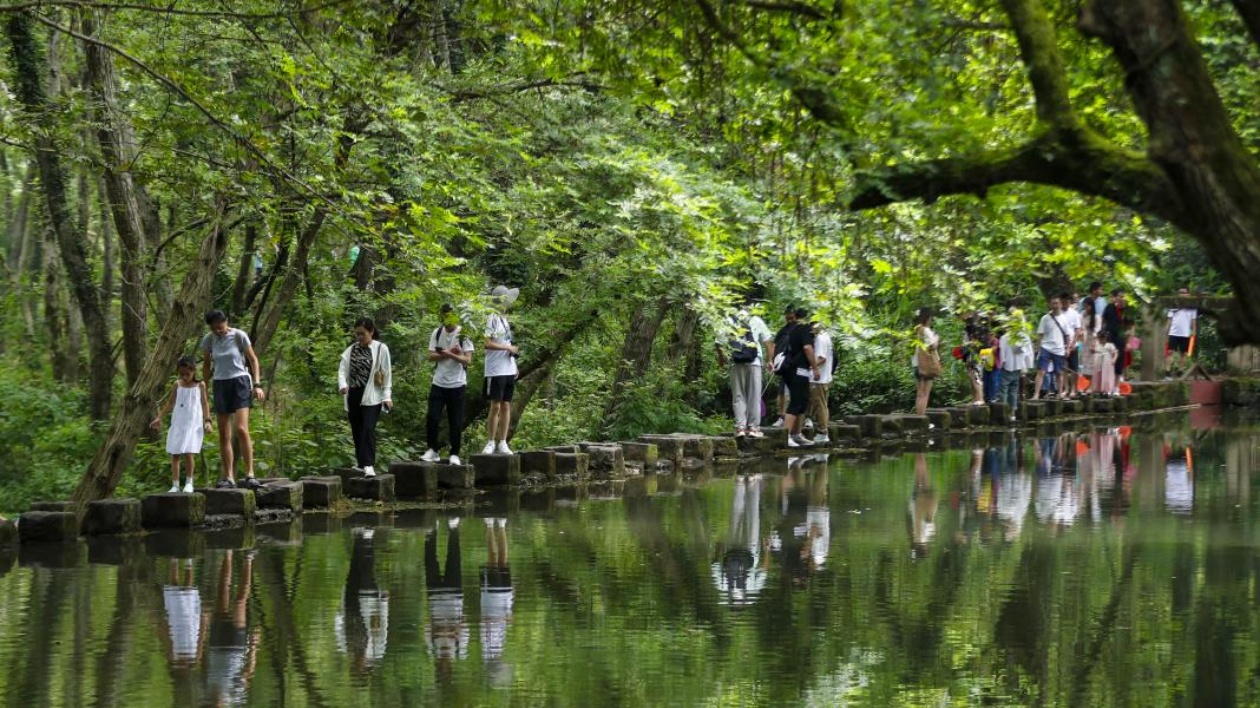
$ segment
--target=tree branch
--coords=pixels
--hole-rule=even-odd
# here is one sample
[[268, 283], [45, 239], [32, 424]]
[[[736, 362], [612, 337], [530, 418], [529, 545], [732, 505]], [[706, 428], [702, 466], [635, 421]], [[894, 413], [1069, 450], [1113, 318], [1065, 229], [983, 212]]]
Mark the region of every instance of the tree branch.
[[1070, 104], [1066, 71], [1053, 24], [1040, 0], [1002, 0], [1002, 5], [1010, 20], [1018, 42], [1022, 60], [1028, 70], [1036, 101], [1036, 108], [1038, 120], [1049, 125], [1062, 126], [1075, 126], [1078, 122]]
[[596, 82], [585, 79], [586, 74], [577, 74], [574, 78], [564, 79], [541, 79], [494, 86], [483, 89], [448, 90], [454, 102], [461, 102], [526, 91], [537, 88], [554, 87], [569, 87], [578, 88], [595, 93], [605, 90], [605, 86]]
[[355, 0], [339, 0], [283, 11], [268, 13], [242, 13], [223, 10], [218, 11], [189, 10], [176, 8], [172, 5], [147, 5], [136, 3], [121, 3], [93, 2], [86, 0], [34, 0], [30, 2], [9, 4], [0, 7], [0, 13], [42, 9], [52, 7], [62, 7], [105, 10], [137, 11], [157, 14], [214, 19], [232, 19], [253, 21], [279, 19], [349, 4]]
[[1001, 184], [1022, 182], [1058, 187], [1105, 198], [1114, 202], [1177, 224], [1183, 223], [1186, 217], [1181, 201], [1164, 174], [1155, 163], [1138, 154], [1122, 150], [1088, 130], [1078, 129], [1048, 131], [1016, 148], [934, 160], [898, 169], [868, 173], [858, 178], [855, 194], [847, 205], [852, 209], [864, 210], [911, 199], [921, 199], [930, 203], [943, 196], [969, 194], [984, 198], [989, 188]]
[[790, 0], [744, 0], [744, 5], [751, 8], [775, 12], [780, 12], [808, 17], [817, 20], [829, 20], [829, 15], [822, 10], [801, 2]]

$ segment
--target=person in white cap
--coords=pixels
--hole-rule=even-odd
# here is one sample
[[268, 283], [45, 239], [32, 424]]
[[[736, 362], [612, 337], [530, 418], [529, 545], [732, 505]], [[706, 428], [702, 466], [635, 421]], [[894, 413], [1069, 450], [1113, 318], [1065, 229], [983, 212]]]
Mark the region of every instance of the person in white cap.
[[486, 385], [486, 395], [490, 402], [487, 426], [487, 442], [482, 454], [513, 454], [507, 443], [511, 414], [511, 404], [518, 372], [516, 360], [520, 350], [513, 343], [513, 335], [511, 326], [505, 315], [506, 311], [519, 295], [519, 289], [498, 285], [490, 292], [490, 299], [495, 311], [489, 316], [485, 332], [485, 358], [484, 373]]

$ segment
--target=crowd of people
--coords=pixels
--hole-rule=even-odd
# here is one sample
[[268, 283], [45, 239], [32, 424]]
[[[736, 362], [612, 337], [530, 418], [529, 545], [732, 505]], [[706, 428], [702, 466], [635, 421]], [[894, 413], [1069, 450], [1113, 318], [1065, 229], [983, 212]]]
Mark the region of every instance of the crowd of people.
[[[1083, 298], [1069, 291], [1047, 299], [1047, 311], [1033, 324], [1018, 301], [1010, 301], [1003, 313], [973, 314], [965, 318], [962, 340], [948, 352], [961, 362], [969, 380], [972, 405], [1006, 403], [1011, 423], [1016, 421], [1021, 400], [1121, 395], [1128, 388], [1124, 377], [1141, 342], [1134, 336], [1134, 318], [1123, 288], [1114, 288], [1105, 296], [1103, 283], [1094, 281]], [[828, 443], [828, 397], [835, 367], [835, 349], [831, 335], [802, 308], [790, 307], [784, 312], [785, 324], [772, 336], [766, 322], [754, 312], [750, 300], [727, 323], [734, 336], [717, 342], [718, 363], [729, 370], [736, 436], [762, 437], [761, 422], [766, 416], [763, 380], [770, 377], [777, 394], [779, 416], [773, 426], [787, 426], [789, 448]], [[910, 362], [916, 384], [914, 412], [922, 416], [927, 410], [935, 381], [942, 373], [941, 338], [933, 328], [934, 309], [921, 307], [915, 319]], [[1197, 328], [1197, 310], [1179, 307], [1167, 311], [1170, 320], [1165, 375], [1166, 379], [1192, 355]], [[814, 425], [819, 432], [810, 440], [803, 435], [803, 426]], [[1183, 287], [1178, 296], [1189, 297], [1189, 291]]]
[[[1134, 321], [1122, 287], [1103, 295], [1103, 283], [1094, 281], [1083, 299], [1068, 291], [1050, 298], [1034, 329], [1019, 303], [1011, 301], [1004, 313], [974, 314], [966, 318], [961, 342], [949, 352], [961, 362], [970, 383], [972, 404], [1006, 403], [1013, 423], [1022, 399], [1073, 398], [1084, 395], [1116, 396], [1126, 389], [1125, 372], [1139, 343], [1133, 335]], [[718, 364], [728, 368], [736, 437], [763, 437], [767, 392], [772, 387], [778, 404], [774, 427], [786, 427], [789, 448], [809, 447], [829, 443], [829, 398], [837, 355], [832, 335], [801, 306], [784, 309], [784, 323], [773, 335], [750, 299], [725, 324], [726, 335], [715, 342]], [[206, 313], [207, 332], [200, 341], [202, 380], [196, 377], [196, 359], [184, 356], [177, 364], [178, 380], [151, 425], [157, 430], [168, 414], [167, 452], [171, 455], [171, 493], [194, 491], [194, 460], [207, 434], [217, 427], [222, 466], [219, 488], [236, 487], [236, 452], [240, 452], [245, 474], [241, 487], [257, 487], [248, 418], [254, 400], [265, 401], [260, 362], [245, 331], [232, 327], [221, 310]], [[354, 445], [355, 469], [367, 476], [375, 476], [376, 429], [380, 416], [391, 411], [393, 370], [389, 347], [378, 339], [375, 323], [368, 317], [354, 322], [354, 341], [341, 354], [336, 378]], [[456, 308], [447, 304], [440, 309], [438, 325], [428, 338], [427, 359], [434, 367], [428, 400], [425, 462], [442, 461], [441, 421], [447, 419], [448, 463], [460, 465], [469, 369], [476, 345], [464, 332]], [[484, 454], [513, 454], [508, 444], [520, 352], [507, 314], [520, 291], [500, 284], [489, 292], [490, 311], [483, 331], [485, 393], [489, 403]], [[916, 383], [914, 413], [925, 414], [935, 381], [942, 374], [941, 339], [933, 328], [934, 310], [922, 307], [915, 320], [910, 361]], [[1198, 314], [1192, 307], [1169, 310], [1170, 321], [1166, 376], [1193, 354]], [[803, 434], [807, 426], [816, 429], [812, 440]]]

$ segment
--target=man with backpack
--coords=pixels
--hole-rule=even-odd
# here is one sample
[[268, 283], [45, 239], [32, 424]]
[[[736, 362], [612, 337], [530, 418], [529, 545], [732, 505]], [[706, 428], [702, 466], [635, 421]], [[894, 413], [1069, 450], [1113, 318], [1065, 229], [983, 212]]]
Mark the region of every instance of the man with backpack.
[[[725, 367], [729, 355], [730, 365], [729, 371], [735, 421], [735, 436], [764, 437], [760, 430], [761, 414], [762, 376], [763, 367], [774, 358], [774, 346], [770, 332], [762, 318], [751, 313], [744, 306], [729, 323], [734, 331], [731, 340], [717, 344], [717, 356], [719, 365]], [[762, 353], [763, 346], [766, 350], [763, 360]]]
[[457, 313], [451, 305], [445, 303], [440, 310], [441, 325], [431, 333], [428, 349], [428, 360], [436, 363], [429, 395], [426, 428], [428, 449], [421, 459], [430, 462], [440, 461], [438, 436], [442, 411], [446, 410], [450, 440], [450, 464], [459, 466], [467, 389], [467, 367], [471, 362], [473, 343], [462, 334]]

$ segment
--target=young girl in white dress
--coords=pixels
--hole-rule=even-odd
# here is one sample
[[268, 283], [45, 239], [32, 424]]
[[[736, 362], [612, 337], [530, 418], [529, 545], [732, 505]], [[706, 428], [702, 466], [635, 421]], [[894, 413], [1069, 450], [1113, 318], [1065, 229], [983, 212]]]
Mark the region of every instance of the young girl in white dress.
[[206, 384], [196, 379], [195, 358], [188, 356], [180, 358], [177, 364], [178, 379], [168, 399], [151, 424], [152, 429], [159, 430], [162, 418], [171, 412], [171, 421], [166, 444], [167, 451], [171, 456], [172, 485], [167, 493], [175, 493], [181, 491], [180, 482], [181, 462], [187, 466], [187, 477], [182, 489], [184, 493], [192, 493], [194, 488], [195, 464], [194, 456], [201, 451], [204, 435], [210, 432], [211, 423]]

